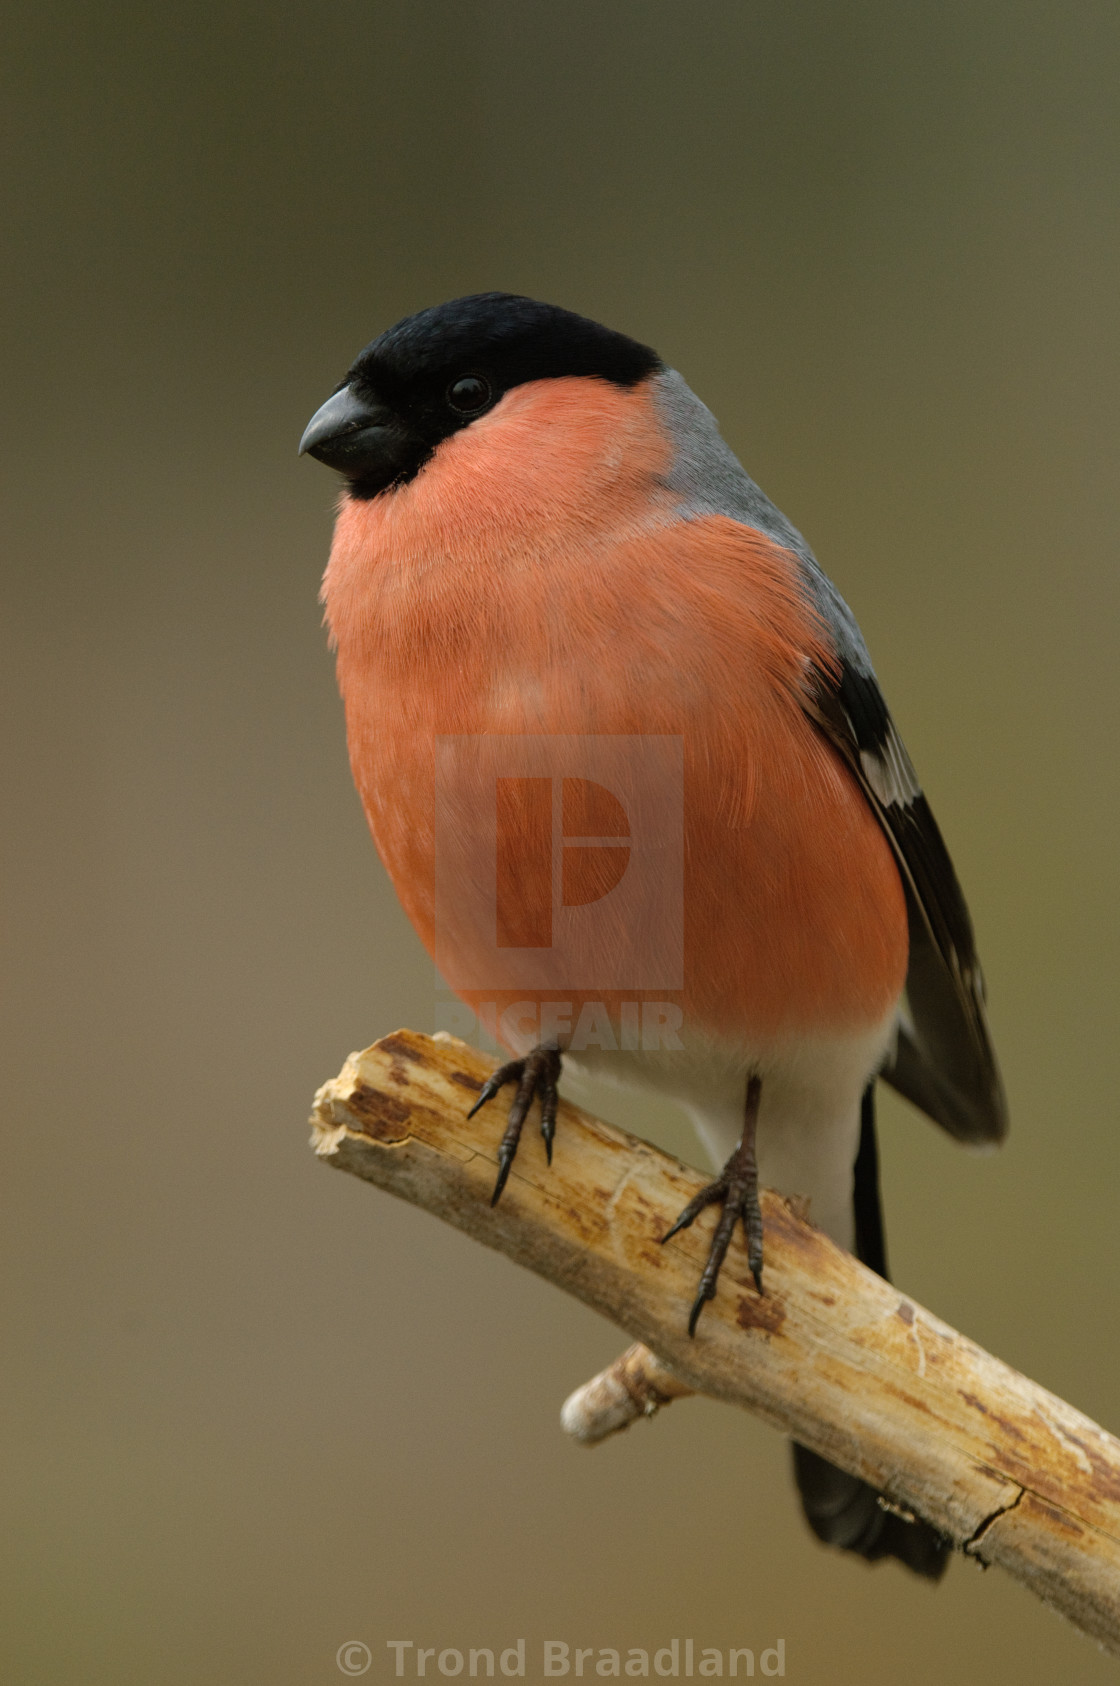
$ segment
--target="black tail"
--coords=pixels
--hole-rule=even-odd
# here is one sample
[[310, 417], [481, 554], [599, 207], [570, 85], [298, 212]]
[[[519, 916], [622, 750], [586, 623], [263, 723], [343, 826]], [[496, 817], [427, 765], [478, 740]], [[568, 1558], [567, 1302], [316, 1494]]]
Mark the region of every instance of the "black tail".
[[[952, 1543], [921, 1519], [909, 1520], [883, 1507], [878, 1492], [869, 1484], [841, 1470], [805, 1447], [792, 1445], [795, 1475], [806, 1520], [817, 1537], [826, 1543], [857, 1553], [870, 1562], [893, 1556], [920, 1575], [936, 1581], [944, 1572]], [[881, 1208], [872, 1082], [862, 1099], [860, 1144], [854, 1168], [853, 1187], [856, 1253], [862, 1262], [885, 1279], [888, 1275]]]

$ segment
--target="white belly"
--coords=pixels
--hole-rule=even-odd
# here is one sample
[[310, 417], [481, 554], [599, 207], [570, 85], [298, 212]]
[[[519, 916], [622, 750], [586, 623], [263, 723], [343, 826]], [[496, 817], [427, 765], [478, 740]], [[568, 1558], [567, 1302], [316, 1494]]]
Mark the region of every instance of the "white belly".
[[722, 1165], [740, 1139], [748, 1077], [753, 1073], [763, 1078], [757, 1140], [760, 1181], [764, 1186], [809, 1200], [809, 1219], [848, 1251], [854, 1247], [852, 1176], [859, 1140], [861, 1099], [868, 1082], [881, 1065], [894, 1037], [897, 1019], [895, 1011], [870, 1032], [799, 1038], [796, 1043], [754, 1050], [686, 1041], [682, 1050], [650, 1052], [604, 1052], [596, 1049], [564, 1054], [564, 1067], [578, 1082], [581, 1076], [631, 1089], [668, 1095], [686, 1108], [714, 1168]]

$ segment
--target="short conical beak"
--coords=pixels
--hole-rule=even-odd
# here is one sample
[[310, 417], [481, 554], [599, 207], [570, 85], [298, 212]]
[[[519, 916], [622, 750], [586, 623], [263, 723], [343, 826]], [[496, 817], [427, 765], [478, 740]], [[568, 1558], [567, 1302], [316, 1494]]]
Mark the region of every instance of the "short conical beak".
[[385, 406], [357, 395], [350, 386], [346, 386], [331, 396], [312, 417], [300, 441], [299, 454], [308, 454], [327, 465], [349, 475], [361, 475], [383, 454], [389, 457], [397, 455], [394, 446], [396, 432], [393, 415]]

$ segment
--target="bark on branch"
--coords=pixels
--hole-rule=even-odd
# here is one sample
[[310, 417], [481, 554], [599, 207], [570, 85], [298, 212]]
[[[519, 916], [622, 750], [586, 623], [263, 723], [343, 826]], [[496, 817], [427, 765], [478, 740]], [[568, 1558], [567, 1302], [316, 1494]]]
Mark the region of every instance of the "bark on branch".
[[500, 1206], [489, 1207], [504, 1108], [499, 1103], [468, 1122], [467, 1111], [494, 1062], [463, 1043], [400, 1031], [358, 1054], [316, 1096], [313, 1143], [322, 1158], [426, 1209], [574, 1294], [642, 1343], [566, 1402], [565, 1427], [590, 1442], [684, 1393], [698, 1392], [745, 1407], [936, 1525], [966, 1554], [1001, 1566], [1109, 1650], [1120, 1655], [1120, 1443], [1082, 1414], [985, 1352], [839, 1249], [780, 1197], [764, 1190], [765, 1294], [755, 1292], [741, 1239], [732, 1242], [715, 1301], [705, 1309], [695, 1340], [687, 1336], [687, 1316], [706, 1254], [709, 1223], [702, 1219], [663, 1248], [660, 1239], [703, 1178], [649, 1145], [562, 1102], [551, 1171], [531, 1118]]

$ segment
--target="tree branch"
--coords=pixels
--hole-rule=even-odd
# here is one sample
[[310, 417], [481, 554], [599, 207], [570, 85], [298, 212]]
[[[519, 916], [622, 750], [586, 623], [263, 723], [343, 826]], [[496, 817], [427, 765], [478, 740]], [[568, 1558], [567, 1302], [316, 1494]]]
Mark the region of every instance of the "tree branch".
[[467, 1110], [494, 1062], [463, 1043], [400, 1031], [354, 1057], [316, 1096], [313, 1143], [322, 1158], [426, 1209], [574, 1294], [642, 1343], [566, 1402], [565, 1427], [589, 1442], [691, 1390], [745, 1407], [940, 1528], [965, 1553], [1003, 1568], [1108, 1649], [1120, 1655], [1120, 1443], [1090, 1420], [970, 1342], [842, 1251], [779, 1196], [764, 1190], [765, 1294], [755, 1292], [741, 1240], [732, 1242], [715, 1300], [705, 1309], [695, 1340], [687, 1336], [687, 1316], [706, 1254], [708, 1226], [702, 1220], [663, 1247], [659, 1239], [704, 1179], [651, 1146], [562, 1102], [551, 1171], [531, 1122], [500, 1205], [490, 1208], [502, 1111], [488, 1108], [468, 1122]]

